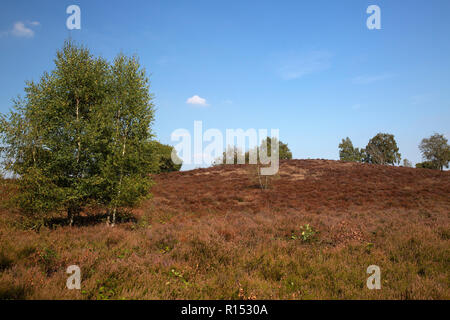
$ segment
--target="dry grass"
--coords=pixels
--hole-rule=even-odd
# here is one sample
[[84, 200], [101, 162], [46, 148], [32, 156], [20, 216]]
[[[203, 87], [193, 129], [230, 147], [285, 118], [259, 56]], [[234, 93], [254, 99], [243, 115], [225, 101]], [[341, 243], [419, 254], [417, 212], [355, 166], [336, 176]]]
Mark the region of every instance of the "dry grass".
[[[450, 299], [450, 267], [450, 173], [423, 169], [397, 168], [316, 160], [292, 160], [281, 164], [280, 177], [274, 180], [269, 190], [261, 190], [241, 166], [228, 166], [159, 175], [153, 191], [154, 197], [134, 211], [135, 219], [110, 228], [100, 223], [70, 228], [66, 226], [42, 227], [39, 232], [28, 230], [18, 223], [18, 215], [11, 210], [0, 208], [0, 299], [328, 299]], [[82, 271], [82, 290], [68, 290], [65, 286], [67, 275], [64, 270], [71, 264], [79, 265]], [[366, 286], [366, 268], [373, 263], [381, 268], [382, 290], [368, 290]], [[318, 232], [308, 241], [302, 241], [300, 228], [307, 223]], [[3, 201], [8, 196], [2, 192]]]

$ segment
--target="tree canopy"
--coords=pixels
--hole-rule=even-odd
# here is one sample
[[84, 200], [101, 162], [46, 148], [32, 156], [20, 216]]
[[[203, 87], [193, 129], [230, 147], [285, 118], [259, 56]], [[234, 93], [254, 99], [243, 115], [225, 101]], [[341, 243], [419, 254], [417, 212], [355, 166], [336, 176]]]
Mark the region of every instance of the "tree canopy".
[[399, 164], [401, 159], [401, 154], [399, 153], [399, 149], [395, 140], [394, 135], [385, 133], [377, 133], [369, 142], [364, 151], [365, 153], [365, 157], [364, 161], [368, 163], [379, 164]]
[[88, 49], [68, 41], [56, 54], [54, 71], [44, 73], [39, 82], [26, 82], [25, 99], [15, 99], [14, 108], [8, 116], [2, 115], [0, 125], [3, 145], [2, 152], [5, 169], [17, 175], [19, 187], [18, 203], [24, 211], [37, 215], [54, 210], [65, 210], [70, 220], [89, 204], [102, 205], [115, 213], [118, 207], [131, 206], [147, 195], [151, 181], [148, 174], [154, 167], [154, 157], [147, 157], [152, 136], [151, 130], [154, 114], [152, 96], [149, 91], [149, 81], [137, 58], [118, 55], [111, 64], [101, 57], [94, 57]]
[[259, 151], [262, 150], [267, 150], [266, 153], [269, 158], [271, 155], [272, 146], [272, 142], [277, 143], [278, 141], [279, 149], [279, 159], [282, 160], [287, 160], [292, 159], [292, 154], [287, 144], [281, 141], [275, 137], [266, 137], [261, 143], [259, 147]]
[[[275, 137], [265, 137], [261, 142], [261, 144], [253, 149], [251, 150], [257, 155], [257, 159], [260, 159], [260, 155], [263, 150], [267, 157], [271, 157], [272, 143], [278, 143], [279, 147], [279, 160], [287, 160], [292, 159], [292, 153], [289, 148], [287, 144], [280, 141]], [[223, 153], [222, 157], [214, 160], [213, 165], [219, 165], [227, 163], [236, 164], [238, 163], [238, 159], [242, 157], [245, 161], [245, 163], [250, 163], [250, 151], [243, 153], [241, 149], [235, 146], [227, 146], [226, 150]]]
[[155, 167], [152, 171], [152, 173], [170, 172], [175, 171], [179, 171], [182, 165], [181, 160], [177, 155], [178, 160], [176, 164], [172, 159], [172, 153], [175, 152], [174, 147], [169, 145], [163, 144], [155, 140], [152, 140], [150, 146], [150, 156], [155, 157]]
[[429, 138], [425, 138], [420, 142], [419, 148], [421, 152], [424, 159], [431, 163], [426, 166], [429, 167], [434, 167], [432, 168], [443, 170], [444, 167], [448, 168], [450, 159], [450, 147], [448, 144], [448, 140], [441, 134], [436, 133]]
[[347, 139], [342, 139], [342, 141], [339, 145], [339, 156], [341, 161], [356, 162], [361, 162], [364, 158], [364, 152], [358, 148], [354, 148], [353, 144], [349, 137], [345, 138]]

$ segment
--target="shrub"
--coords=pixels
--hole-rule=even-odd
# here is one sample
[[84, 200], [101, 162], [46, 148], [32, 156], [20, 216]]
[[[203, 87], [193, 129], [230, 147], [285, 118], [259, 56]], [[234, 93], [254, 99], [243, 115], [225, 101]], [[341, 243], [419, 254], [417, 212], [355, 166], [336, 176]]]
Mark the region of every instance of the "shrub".
[[305, 225], [300, 227], [302, 231], [301, 234], [302, 239], [304, 242], [308, 242], [312, 240], [316, 234], [316, 231], [308, 224]]
[[430, 161], [423, 161], [425, 162], [418, 163], [414, 166], [417, 168], [434, 169], [439, 169], [436, 164]]

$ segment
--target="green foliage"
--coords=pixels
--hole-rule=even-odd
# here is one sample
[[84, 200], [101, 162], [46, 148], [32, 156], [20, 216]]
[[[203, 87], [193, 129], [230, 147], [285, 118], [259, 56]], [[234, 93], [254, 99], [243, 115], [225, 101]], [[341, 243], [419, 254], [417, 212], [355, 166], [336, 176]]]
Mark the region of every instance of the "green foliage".
[[439, 169], [436, 165], [436, 164], [430, 161], [423, 161], [425, 162], [418, 163], [414, 166], [417, 168], [434, 169]]
[[302, 239], [304, 242], [308, 242], [311, 241], [314, 237], [316, 233], [316, 231], [308, 224], [305, 225], [300, 227], [302, 231], [301, 234]]
[[[102, 281], [97, 280], [97, 284], [98, 288], [95, 298], [97, 300], [106, 300], [115, 299], [118, 293], [118, 289], [120, 281], [118, 280], [116, 275], [112, 274], [104, 280]], [[89, 298], [93, 298], [91, 294], [93, 293], [89, 294]]]
[[170, 276], [180, 279], [185, 285], [189, 285], [189, 283], [185, 278], [182, 273], [178, 271], [175, 269], [171, 269], [170, 272]]
[[362, 161], [364, 157], [364, 152], [358, 148], [354, 148], [353, 144], [349, 137], [345, 138], [347, 139], [342, 139], [342, 141], [339, 145], [339, 153], [340, 159], [341, 161], [356, 162], [362, 162]]
[[[309, 224], [305, 224], [305, 225], [300, 227], [301, 232], [300, 237], [303, 242], [309, 242], [314, 239], [314, 238], [317, 233], [317, 231], [312, 228]], [[295, 232], [296, 231], [292, 231], [292, 233], [290, 239], [295, 240], [296, 240], [299, 238]]]
[[147, 157], [146, 149], [152, 136], [150, 129], [154, 114], [148, 79], [136, 58], [119, 55], [112, 64], [101, 58], [94, 58], [87, 49], [68, 42], [57, 53], [54, 70], [43, 75], [38, 83], [28, 82], [25, 88], [26, 98], [15, 100], [14, 110], [7, 116], [2, 115], [0, 120], [1, 138], [5, 147], [1, 148], [5, 169], [17, 175], [20, 189], [17, 203], [26, 212], [39, 216], [47, 212], [58, 210], [66, 210], [71, 221], [87, 205], [93, 203], [110, 208], [133, 205], [147, 195], [151, 181], [148, 174], [153, 166], [153, 157]]
[[272, 142], [279, 145], [279, 159], [282, 160], [287, 160], [292, 159], [292, 154], [289, 148], [288, 149], [288, 145], [279, 140], [275, 137], [268, 137], [262, 141], [258, 151], [259, 152], [265, 151], [268, 157], [272, 156], [271, 155], [272, 147]]
[[39, 261], [39, 262], [47, 274], [50, 274], [55, 271], [56, 267], [56, 263], [58, 256], [57, 252], [54, 249], [46, 247], [43, 250], [38, 253]]
[[250, 163], [250, 152], [255, 152], [257, 158], [257, 162], [259, 163], [263, 154], [270, 158], [272, 150], [272, 141], [274, 144], [278, 143], [279, 149], [278, 147], [279, 157], [280, 160], [287, 160], [292, 159], [292, 153], [289, 148], [287, 144], [286, 144], [274, 137], [267, 137], [261, 141], [261, 144], [250, 151], [243, 153], [242, 150], [235, 146], [228, 146], [221, 157], [217, 159], [213, 162], [213, 165], [219, 165], [227, 163], [232, 164], [237, 164], [240, 158], [244, 159], [245, 163]]
[[392, 165], [400, 163], [401, 155], [398, 151], [399, 149], [395, 140], [394, 135], [385, 133], [379, 133], [371, 139], [366, 147], [365, 151], [365, 157], [364, 161], [368, 163], [379, 164], [390, 164]]
[[[150, 146], [149, 151], [150, 151], [150, 155], [156, 158], [154, 162], [155, 164], [154, 168], [152, 169], [152, 173], [170, 172], [175, 171], [179, 171], [182, 165], [182, 161], [177, 155], [175, 150], [172, 146], [160, 143], [160, 142], [154, 140], [150, 142]], [[172, 153], [174, 153], [173, 158], [177, 160], [174, 162], [172, 158]]]
[[65, 195], [62, 188], [58, 187], [51, 178], [44, 174], [42, 169], [34, 167], [28, 167], [28, 170], [23, 172], [20, 179], [17, 180], [18, 192], [14, 200], [24, 212], [26, 214], [34, 220], [38, 220], [46, 214], [58, 208], [58, 203], [63, 203]]
[[425, 138], [420, 142], [419, 148], [422, 154], [423, 158], [432, 163], [431, 165], [427, 164], [428, 168], [437, 169], [443, 170], [443, 167], [449, 168], [450, 154], [450, 147], [448, 144], [448, 140], [441, 134], [436, 133], [429, 138]]

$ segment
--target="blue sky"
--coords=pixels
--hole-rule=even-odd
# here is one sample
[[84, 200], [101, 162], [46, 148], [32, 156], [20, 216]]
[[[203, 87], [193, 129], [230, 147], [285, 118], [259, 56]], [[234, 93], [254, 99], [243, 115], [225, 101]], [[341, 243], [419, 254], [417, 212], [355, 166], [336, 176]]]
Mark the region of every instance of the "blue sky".
[[[55, 53], [69, 35], [76, 41], [89, 47], [93, 53], [111, 59], [119, 52], [138, 55], [142, 64], [149, 72], [157, 110], [154, 130], [159, 140], [171, 144], [170, 135], [177, 128], [193, 129], [193, 120], [202, 120], [204, 129], [217, 128], [225, 132], [225, 128], [279, 128], [281, 141], [287, 142], [295, 158], [315, 158], [338, 159], [338, 143], [348, 135], [356, 146], [364, 148], [370, 138], [380, 131], [395, 134], [402, 156], [415, 163], [421, 161], [418, 145], [423, 138], [437, 132], [450, 136], [450, 1], [382, 1], [376, 0], [316, 1], [199, 1], [19, 1], [2, 1], [0, 5], [0, 112], [7, 112], [12, 105], [11, 99], [22, 93], [25, 80], [37, 80], [44, 71], [52, 70]], [[81, 7], [81, 30], [68, 31], [66, 27], [66, 7], [75, 3]], [[381, 8], [381, 30], [369, 30], [366, 26], [366, 8], [373, 3]], [[206, 106], [186, 102], [195, 95], [194, 102], [205, 102]]]

